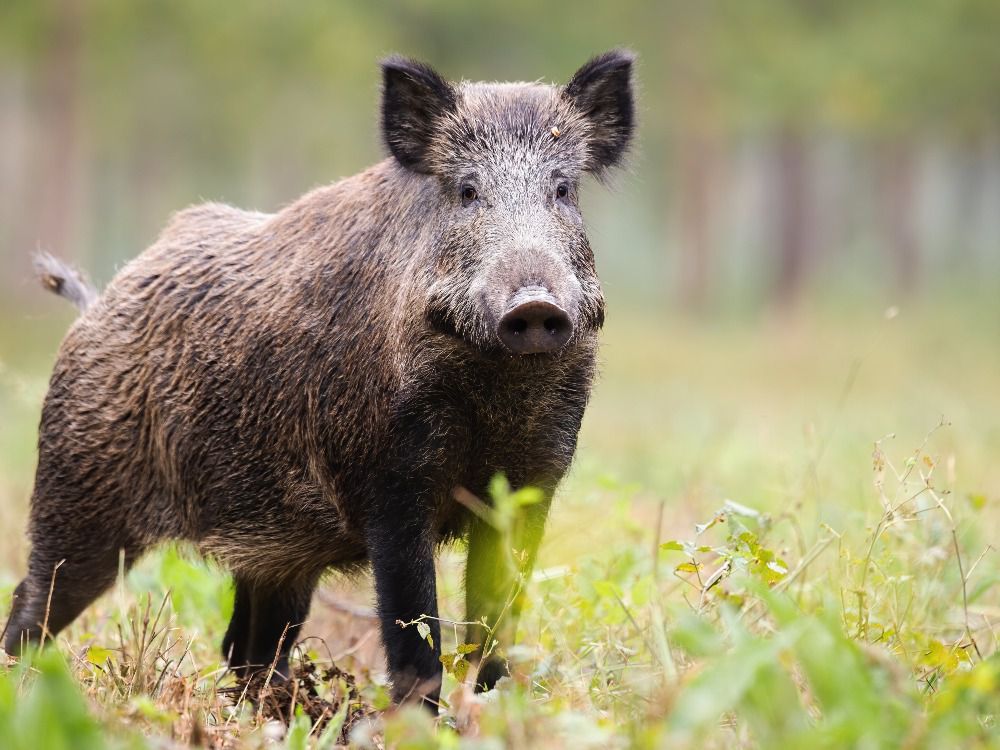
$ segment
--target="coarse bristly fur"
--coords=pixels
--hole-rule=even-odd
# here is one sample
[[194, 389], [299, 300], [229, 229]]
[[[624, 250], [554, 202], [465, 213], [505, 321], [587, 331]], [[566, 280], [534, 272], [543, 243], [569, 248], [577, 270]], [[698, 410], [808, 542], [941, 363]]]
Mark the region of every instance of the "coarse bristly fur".
[[[393, 56], [383, 62], [382, 131], [391, 156], [360, 174], [312, 191], [274, 215], [209, 203], [177, 212], [153, 245], [122, 269], [98, 297], [75, 271], [46, 256], [38, 261], [41, 279], [83, 309], [61, 346], [43, 408], [30, 523], [31, 553], [26, 577], [17, 588], [4, 646], [9, 652], [64, 627], [115, 579], [121, 550], [128, 565], [162, 539], [187, 539], [234, 572], [235, 610], [222, 647], [232, 668], [246, 672], [279, 658], [280, 673], [318, 579], [326, 570], [371, 564], [394, 698], [436, 702], [441, 671], [439, 625], [431, 618], [432, 648], [413, 628], [401, 629], [396, 622], [437, 615], [433, 553], [440, 542], [463, 535], [470, 541], [467, 580], [468, 621], [486, 620], [508, 641], [516, 624], [517, 606], [506, 606], [515, 574], [504, 565], [501, 534], [453, 499], [459, 486], [485, 499], [490, 478], [502, 472], [514, 487], [535, 485], [550, 495], [570, 464], [592, 380], [604, 302], [576, 197], [583, 174], [602, 175], [623, 160], [634, 130], [631, 52], [613, 51], [584, 64], [567, 85], [448, 83], [426, 65]], [[559, 345], [517, 354], [497, 332], [525, 294], [565, 323]], [[530, 569], [548, 508], [548, 501], [530, 507], [518, 541], [523, 568]], [[479, 670], [479, 687], [491, 687], [506, 668], [496, 656]]]

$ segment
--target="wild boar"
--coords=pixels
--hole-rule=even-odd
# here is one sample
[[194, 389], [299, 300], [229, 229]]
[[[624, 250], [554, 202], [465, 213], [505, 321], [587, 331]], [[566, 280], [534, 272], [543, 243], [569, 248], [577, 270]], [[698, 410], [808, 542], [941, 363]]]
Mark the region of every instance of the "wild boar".
[[[155, 243], [122, 269], [99, 295], [78, 273], [48, 256], [38, 260], [42, 281], [83, 309], [61, 345], [42, 410], [30, 522], [31, 549], [27, 575], [17, 588], [4, 643], [8, 653], [63, 628], [112, 583], [122, 557], [127, 567], [162, 540], [186, 540], [233, 572], [236, 604], [222, 647], [230, 667], [244, 673], [276, 663], [278, 675], [288, 675], [287, 655], [324, 571], [371, 567], [394, 700], [437, 701], [441, 671], [435, 576], [435, 548], [451, 539], [467, 538], [467, 620], [489, 622], [503, 643], [513, 637], [518, 611], [514, 582], [532, 566], [553, 491], [570, 465], [590, 391], [605, 305], [577, 198], [585, 174], [602, 177], [624, 159], [634, 132], [633, 54], [618, 49], [590, 60], [563, 86], [520, 83], [450, 83], [424, 64], [396, 56], [382, 62], [381, 127], [390, 157], [359, 174], [313, 191], [271, 215], [209, 202], [176, 213]], [[456, 499], [456, 492], [488, 499], [488, 484], [500, 472], [516, 487], [540, 487], [546, 500], [529, 506], [516, 538], [520, 572], [504, 564], [500, 531]], [[478, 669], [478, 689], [490, 688], [507, 669], [499, 650]], [[432, 639], [398, 625], [425, 615]]]

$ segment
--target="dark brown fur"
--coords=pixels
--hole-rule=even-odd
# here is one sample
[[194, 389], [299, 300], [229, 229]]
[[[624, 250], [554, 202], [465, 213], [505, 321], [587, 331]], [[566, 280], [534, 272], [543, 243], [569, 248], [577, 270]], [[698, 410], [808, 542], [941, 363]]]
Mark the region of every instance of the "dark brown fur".
[[[509, 581], [498, 573], [497, 536], [452, 499], [458, 485], [484, 498], [490, 477], [502, 471], [515, 487], [536, 483], [550, 494], [570, 463], [594, 371], [597, 330], [604, 316], [587, 238], [570, 218], [553, 225], [582, 291], [564, 295], [577, 323], [571, 342], [557, 353], [511, 357], [490, 334], [495, 320], [489, 304], [458, 300], [463, 272], [475, 276], [482, 247], [463, 240], [441, 191], [451, 189], [447, 160], [479, 158], [477, 149], [490, 150], [489, 128], [512, 128], [488, 105], [463, 112], [467, 122], [489, 117], [470, 151], [449, 150], [442, 134], [461, 127], [462, 117], [436, 122], [431, 142], [415, 148], [420, 169], [397, 154], [354, 177], [314, 190], [275, 215], [249, 212], [219, 204], [198, 205], [175, 214], [154, 245], [121, 270], [95, 302], [79, 292], [85, 310], [65, 337], [54, 369], [40, 423], [38, 472], [32, 498], [29, 572], [17, 591], [5, 647], [14, 652], [23, 638], [38, 639], [53, 569], [59, 562], [48, 629], [57, 633], [114, 579], [121, 549], [129, 564], [162, 539], [185, 539], [232, 570], [237, 584], [236, 609], [224, 649], [234, 666], [270, 663], [283, 628], [304, 620], [312, 590], [324, 570], [373, 564], [395, 695], [400, 699], [440, 672], [436, 654], [411, 629], [401, 631], [394, 620], [435, 614], [433, 548], [447, 539], [470, 533], [469, 618], [495, 617]], [[533, 96], [560, 121], [562, 142], [545, 132], [543, 142], [574, 181], [582, 170], [600, 171], [611, 163], [603, 153], [599, 169], [587, 163], [591, 123], [557, 88], [527, 87], [502, 93], [510, 101]], [[560, 286], [554, 270], [543, 264], [531, 272], [554, 290]], [[547, 507], [545, 502], [529, 522], [538, 535]], [[484, 680], [490, 686], [503, 670], [494, 664]], [[477, 234], [502, 235], [504, 224]], [[419, 689], [433, 701], [436, 687]]]

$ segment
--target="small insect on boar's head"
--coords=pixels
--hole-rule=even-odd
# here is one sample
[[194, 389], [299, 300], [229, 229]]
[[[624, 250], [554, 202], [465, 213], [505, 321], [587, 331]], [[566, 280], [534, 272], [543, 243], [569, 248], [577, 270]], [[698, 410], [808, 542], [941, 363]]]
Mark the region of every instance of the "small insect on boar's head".
[[604, 320], [604, 302], [578, 202], [579, 181], [586, 172], [600, 178], [623, 161], [634, 132], [631, 52], [616, 50], [590, 60], [563, 86], [520, 83], [449, 83], [427, 65], [397, 57], [383, 61], [382, 133], [393, 156], [406, 169], [429, 176], [424, 188], [433, 192], [431, 216], [437, 235], [427, 265], [426, 317], [435, 330], [458, 337], [481, 350], [514, 354], [557, 354], [569, 346], [592, 339]]

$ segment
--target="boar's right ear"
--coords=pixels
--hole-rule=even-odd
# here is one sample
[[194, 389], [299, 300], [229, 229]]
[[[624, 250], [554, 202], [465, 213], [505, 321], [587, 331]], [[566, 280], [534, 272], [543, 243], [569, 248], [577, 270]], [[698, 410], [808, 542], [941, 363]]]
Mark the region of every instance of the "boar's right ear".
[[587, 140], [589, 153], [587, 170], [599, 176], [623, 160], [632, 138], [635, 122], [632, 82], [632, 70], [635, 54], [627, 50], [616, 49], [592, 59], [579, 69], [563, 90], [563, 95], [583, 114], [590, 124], [590, 134]]
[[437, 122], [441, 116], [454, 109], [456, 102], [456, 92], [438, 73], [425, 64], [398, 56], [392, 56], [382, 61], [383, 84], [382, 101], [382, 126], [384, 139], [393, 156], [405, 167], [418, 172], [430, 173], [429, 150]]

